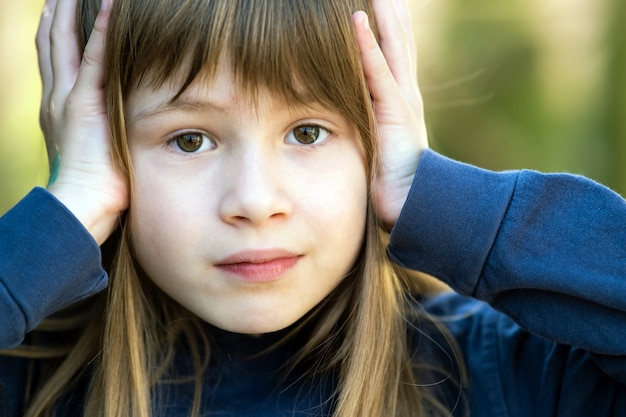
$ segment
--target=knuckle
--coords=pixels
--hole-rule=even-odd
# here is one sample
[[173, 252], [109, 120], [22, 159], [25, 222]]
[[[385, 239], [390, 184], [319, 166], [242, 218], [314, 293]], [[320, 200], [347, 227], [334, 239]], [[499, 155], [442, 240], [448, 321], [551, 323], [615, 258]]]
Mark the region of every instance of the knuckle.
[[75, 94], [69, 94], [69, 95], [66, 100], [65, 104], [65, 108], [70, 110], [68, 112], [72, 113], [74, 109], [80, 109], [81, 105], [81, 101], [77, 98]]
[[376, 78], [381, 79], [387, 79], [393, 76], [390, 69], [387, 63], [384, 59], [377, 59], [376, 64], [373, 69], [373, 74]]
[[50, 30], [48, 37], [48, 40], [51, 46], [57, 46], [62, 47], [67, 44], [67, 42], [71, 41], [72, 36], [73, 36], [72, 32], [64, 28], [58, 27], [53, 26]]
[[56, 107], [55, 103], [57, 103], [62, 102], [63, 98], [61, 93], [58, 90], [58, 88], [56, 88], [51, 91], [47, 107], [50, 111], [53, 111]]
[[98, 57], [94, 56], [93, 52], [89, 49], [86, 49], [85, 52], [82, 57], [81, 65], [84, 66], [92, 66], [99, 65], [99, 61]]
[[35, 38], [35, 43], [38, 49], [46, 45], [49, 41], [49, 35], [51, 27], [52, 13], [48, 10], [48, 6], [45, 4], [37, 30]]
[[35, 37], [35, 45], [38, 51], [40, 51], [46, 47], [46, 46], [49, 42], [49, 34], [45, 33], [38, 32]]

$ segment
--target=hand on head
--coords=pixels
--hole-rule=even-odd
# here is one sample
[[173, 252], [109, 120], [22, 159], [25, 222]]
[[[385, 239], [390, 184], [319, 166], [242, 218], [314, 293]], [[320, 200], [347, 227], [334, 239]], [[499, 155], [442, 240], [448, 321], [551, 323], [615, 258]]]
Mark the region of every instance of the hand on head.
[[377, 126], [381, 156], [380, 164], [372, 191], [373, 202], [380, 219], [386, 227], [392, 227], [398, 217], [409, 191], [422, 152], [428, 148], [427, 134], [423, 115], [423, 105], [417, 82], [416, 72], [417, 60], [409, 9], [406, 0], [372, 0], [380, 41], [380, 46], [369, 28], [368, 17], [362, 12], [355, 13], [353, 19], [364, 71], [373, 102]]
[[116, 170], [112, 163], [109, 127], [106, 111], [105, 94], [103, 75], [103, 59], [106, 29], [109, 13], [110, 0], [104, 0], [92, 34], [83, 53], [79, 49], [75, 27], [76, 0], [48, 0], [44, 6], [36, 39], [43, 90], [40, 114], [40, 122], [44, 133], [50, 161], [50, 179], [48, 188], [83, 224], [101, 245], [117, 225], [119, 214], [127, 208], [128, 200], [126, 180]]
[[[103, 1], [104, 6], [98, 16], [94, 30], [82, 55], [79, 49], [75, 28], [76, 0], [48, 0], [44, 8], [37, 36], [39, 63], [43, 86], [40, 120], [45, 136], [51, 168], [49, 190], [70, 209], [101, 244], [108, 237], [117, 223], [119, 215], [128, 206], [128, 192], [126, 179], [117, 171], [112, 161], [109, 127], [106, 111], [103, 66], [104, 47], [110, 0]], [[373, 101], [381, 151], [381, 159], [372, 193], [373, 201], [381, 221], [388, 227], [393, 226], [406, 199], [421, 154], [428, 146], [421, 99], [416, 78], [416, 52], [408, 7], [405, 0], [372, 0], [380, 38], [380, 46], [368, 26], [368, 16], [361, 12], [354, 13], [353, 18], [365, 74]]]

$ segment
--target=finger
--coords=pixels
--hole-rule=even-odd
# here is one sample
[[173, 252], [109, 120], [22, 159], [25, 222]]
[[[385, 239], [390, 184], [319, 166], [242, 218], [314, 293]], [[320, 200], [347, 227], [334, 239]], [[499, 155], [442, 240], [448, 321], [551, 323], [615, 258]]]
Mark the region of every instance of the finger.
[[353, 20], [357, 41], [360, 51], [364, 72], [372, 98], [376, 101], [384, 100], [390, 93], [398, 91], [398, 85], [387, 62], [386, 58], [378, 44], [374, 35], [369, 26], [368, 16], [363, 11], [358, 11], [353, 14]]
[[417, 70], [417, 48], [414, 34], [412, 18], [412, 13], [407, 0], [395, 0], [396, 8], [401, 21], [406, 38], [408, 50], [408, 55], [411, 66], [412, 75], [415, 75]]
[[50, 32], [57, 1], [55, 0], [47, 0], [44, 5], [40, 19], [35, 40], [37, 49], [39, 70], [42, 83], [42, 103], [47, 101], [52, 87], [52, 72], [50, 52]]
[[[396, 80], [402, 88], [408, 88], [416, 85], [416, 75], [414, 71], [416, 66], [413, 62], [414, 51], [412, 51], [409, 45], [410, 41], [409, 34], [412, 30], [410, 26], [410, 18], [408, 21], [408, 7], [403, 0], [373, 0], [372, 4], [376, 21], [378, 27], [380, 40], [380, 47]], [[403, 14], [407, 18], [403, 21], [397, 8], [398, 6], [402, 8]]]
[[69, 92], [76, 79], [81, 60], [81, 54], [79, 50], [76, 29], [76, 14], [77, 0], [58, 0], [56, 4], [52, 25], [50, 29], [50, 56], [53, 79], [53, 88], [62, 94]]
[[101, 90], [104, 84], [103, 80], [104, 68], [104, 55], [107, 27], [110, 15], [110, 0], [103, 0], [101, 4], [101, 8], [96, 18], [93, 30], [85, 47], [76, 83], [74, 88], [77, 90], [93, 92]]

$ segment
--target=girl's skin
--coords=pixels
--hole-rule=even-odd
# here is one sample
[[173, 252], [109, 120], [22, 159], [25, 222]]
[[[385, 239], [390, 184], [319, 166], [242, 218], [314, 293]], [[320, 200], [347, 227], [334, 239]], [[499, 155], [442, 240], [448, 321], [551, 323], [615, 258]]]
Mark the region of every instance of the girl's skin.
[[213, 83], [194, 82], [177, 101], [169, 103], [179, 87], [170, 85], [157, 89], [141, 87], [131, 92], [127, 105], [127, 131], [134, 172], [135, 196], [129, 210], [132, 227], [133, 246], [138, 260], [149, 277], [166, 293], [204, 320], [224, 329], [241, 333], [263, 333], [285, 328], [303, 316], [333, 290], [354, 264], [361, 248], [367, 209], [367, 181], [365, 163], [356, 128], [340, 115], [318, 106], [288, 106], [268, 94], [262, 94], [254, 107], [238, 89], [227, 66], [221, 65]]
[[[365, 166], [356, 131], [343, 117], [318, 106], [289, 108], [267, 93], [254, 109], [238, 92], [225, 67], [217, 73], [218, 84], [193, 84], [173, 106], [167, 104], [177, 88], [167, 85], [156, 91], [139, 87], [132, 92], [127, 103], [128, 137], [134, 172], [135, 195], [129, 212], [137, 258], [152, 280], [168, 294], [203, 319], [223, 329], [245, 333], [259, 333], [281, 329], [296, 321], [328, 295], [352, 267], [360, 249], [365, 226], [367, 187]], [[129, 204], [127, 183], [112, 164], [108, 123], [105, 109], [102, 61], [110, 3], [105, 0], [81, 61], [74, 31], [76, 0], [47, 0], [37, 36], [43, 91], [41, 117], [53, 173], [48, 190], [70, 209], [100, 245], [109, 236]], [[428, 147], [416, 74], [415, 48], [406, 0], [372, 0], [381, 40], [380, 48], [368, 27], [368, 17], [361, 11], [352, 16], [368, 85], [373, 99], [381, 149], [381, 162], [371, 194], [380, 220], [389, 228], [394, 224], [407, 197], [421, 153]], [[299, 134], [317, 126], [314, 144], [303, 144]], [[184, 141], [197, 142], [197, 149]]]

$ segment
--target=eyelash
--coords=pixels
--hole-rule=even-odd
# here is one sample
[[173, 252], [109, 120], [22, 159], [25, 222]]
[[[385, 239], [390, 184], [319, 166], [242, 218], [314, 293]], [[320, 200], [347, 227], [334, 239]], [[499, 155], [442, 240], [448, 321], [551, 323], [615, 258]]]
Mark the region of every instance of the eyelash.
[[[290, 129], [284, 140], [287, 144], [300, 145], [306, 148], [314, 147], [323, 145], [331, 138], [336, 136], [333, 131], [319, 124], [313, 123], [303, 123], [297, 125]], [[215, 142], [205, 133], [198, 131], [186, 131], [178, 134], [166, 141], [165, 146], [177, 153], [187, 156], [192, 156], [207, 150], [214, 149], [216, 146]], [[316, 139], [312, 142], [308, 143], [303, 143], [294, 138], [298, 129], [316, 129], [318, 135], [323, 136], [323, 139]], [[180, 145], [179, 140], [192, 136], [199, 136], [202, 141], [197, 150], [185, 151]], [[201, 149], [207, 146], [207, 144], [211, 145], [211, 149]], [[294, 137], [293, 141], [289, 141], [290, 137]]]
[[[286, 136], [285, 141], [290, 144], [299, 145], [306, 147], [311, 147], [320, 146], [326, 143], [331, 138], [336, 136], [333, 131], [319, 124], [313, 123], [301, 123], [291, 128]], [[299, 129], [304, 129], [302, 128], [307, 128], [318, 129], [320, 134], [325, 132], [325, 136], [322, 140], [318, 139], [313, 142], [309, 143], [305, 143], [299, 142], [296, 138], [293, 142], [289, 142], [288, 140], [290, 136], [294, 136], [295, 132]]]
[[[186, 131], [178, 134], [166, 141], [165, 145], [177, 153], [182, 154], [188, 156], [192, 156], [205, 151], [216, 148], [215, 142], [205, 133], [197, 131]], [[199, 145], [198, 149], [189, 151], [184, 150], [180, 145], [178, 141], [186, 137], [191, 137], [194, 136], [199, 136], [202, 142]], [[208, 149], [202, 149], [208, 146], [211, 147]]]

